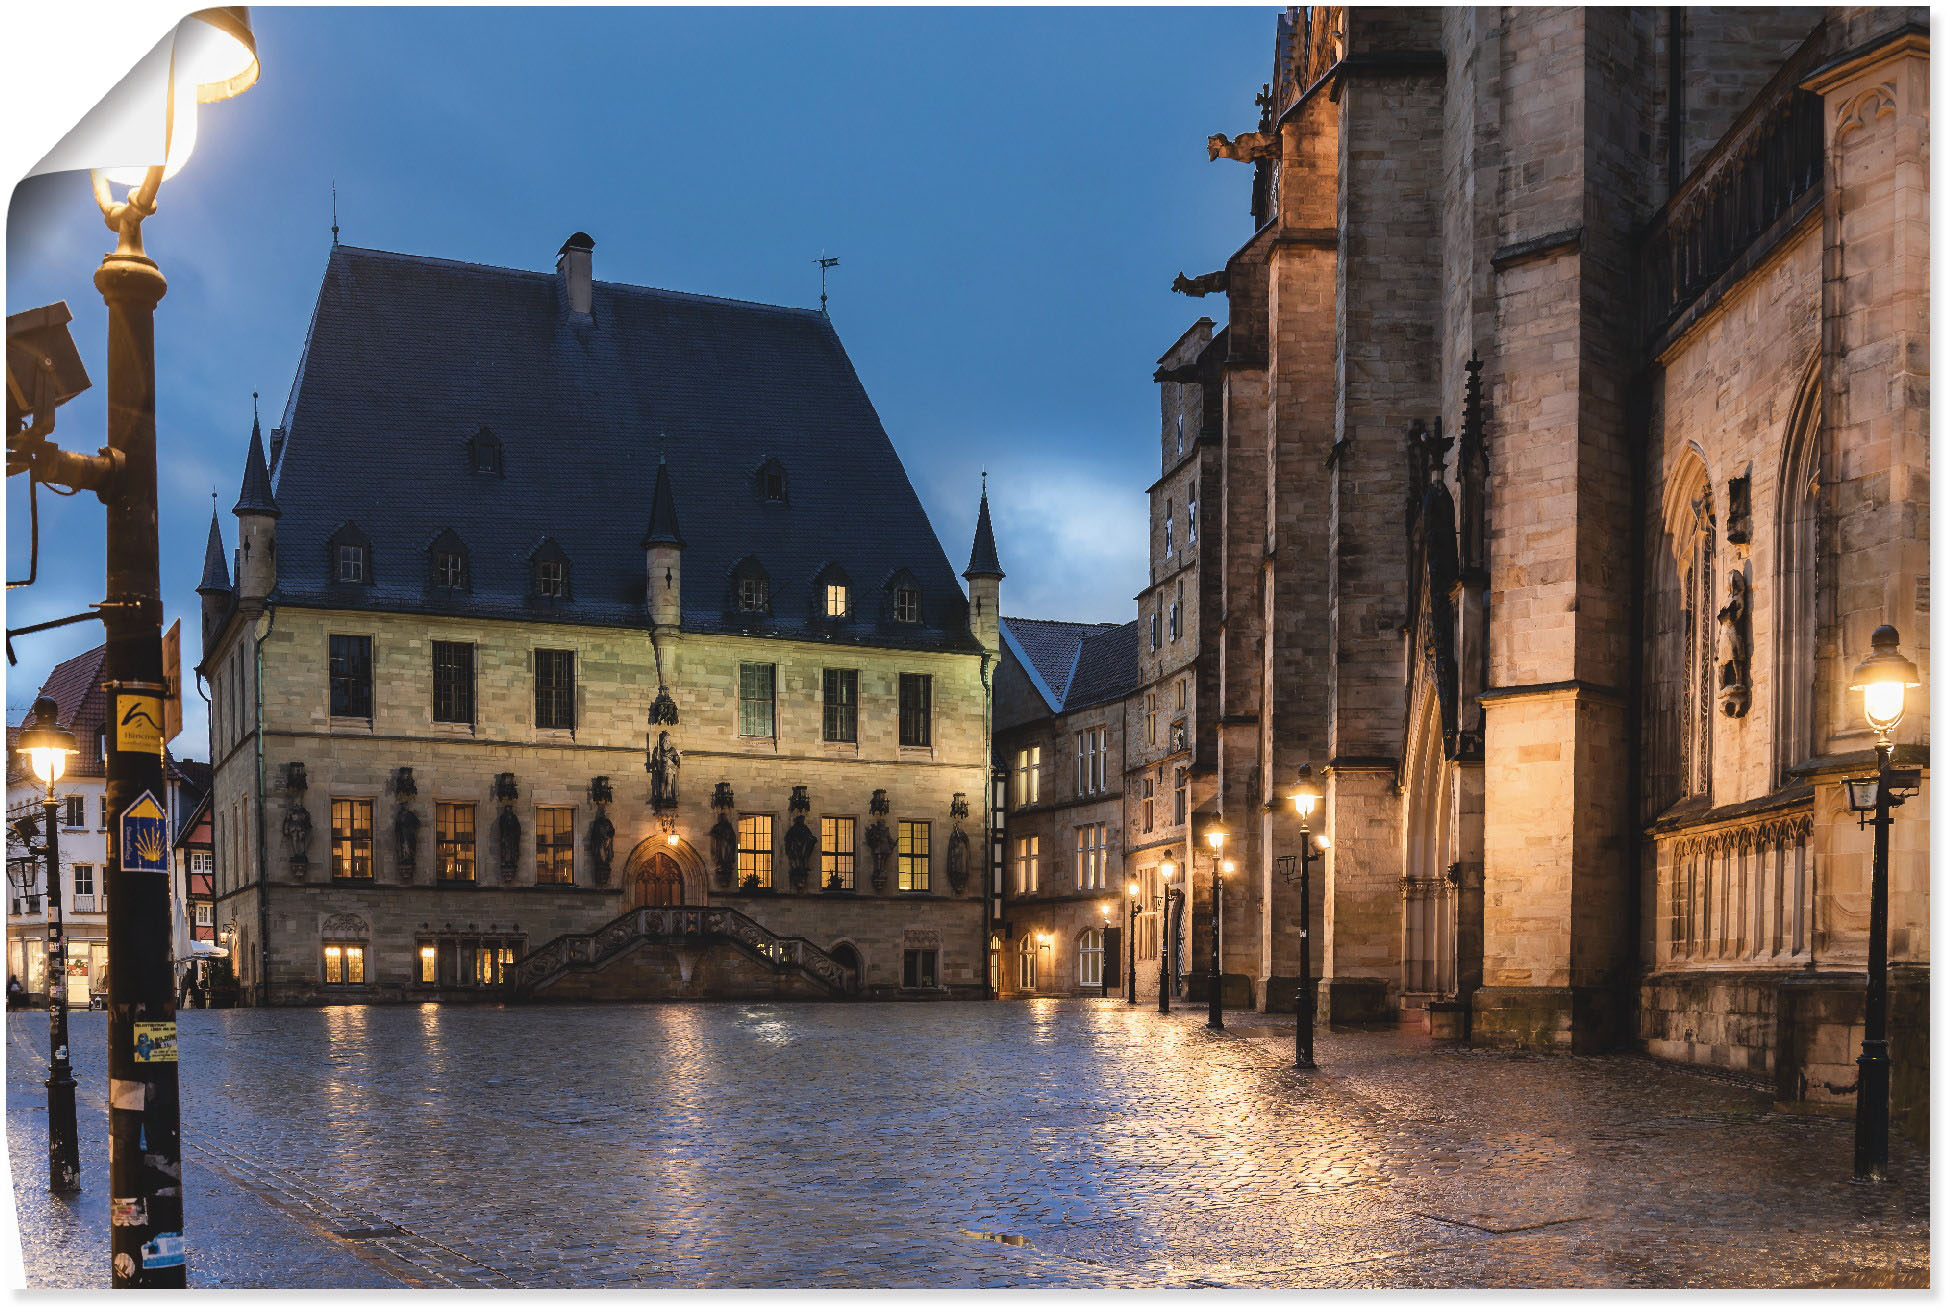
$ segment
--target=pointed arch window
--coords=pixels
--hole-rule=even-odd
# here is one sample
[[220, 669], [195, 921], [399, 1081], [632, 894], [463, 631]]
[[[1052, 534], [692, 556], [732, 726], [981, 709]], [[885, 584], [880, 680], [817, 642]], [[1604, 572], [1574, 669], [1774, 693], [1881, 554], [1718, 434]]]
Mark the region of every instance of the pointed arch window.
[[490, 474], [504, 477], [503, 443], [491, 429], [483, 425], [467, 442], [469, 468], [476, 473]]
[[436, 537], [427, 552], [432, 587], [448, 592], [471, 590], [470, 554], [463, 540], [452, 529], [444, 529]]
[[1821, 452], [1822, 402], [1818, 366], [1815, 361], [1800, 389], [1787, 430], [1778, 491], [1776, 540], [1778, 544], [1775, 594], [1779, 608], [1775, 634], [1775, 673], [1771, 682], [1776, 691], [1774, 774], [1779, 787], [1790, 781], [1785, 772], [1817, 753], [1815, 734], [1818, 633], [1822, 620], [1819, 610]]
[[771, 581], [768, 573], [754, 557], [747, 557], [733, 568], [731, 583], [731, 608], [736, 612], [747, 615], [768, 615], [772, 613]]
[[532, 597], [551, 602], [568, 601], [572, 596], [572, 574], [569, 558], [556, 541], [550, 537], [543, 539], [530, 556], [530, 592]]
[[328, 576], [334, 583], [352, 585], [369, 585], [375, 582], [371, 542], [354, 521], [346, 521], [327, 540], [327, 562]]
[[1692, 456], [1672, 479], [1664, 499], [1664, 515], [1669, 548], [1664, 585], [1659, 591], [1669, 619], [1657, 625], [1660, 649], [1658, 664], [1663, 668], [1659, 731], [1667, 736], [1657, 791], [1662, 806], [1684, 797], [1707, 796], [1711, 789], [1711, 759], [1716, 663], [1716, 556], [1717, 518], [1710, 483], [1701, 461]]

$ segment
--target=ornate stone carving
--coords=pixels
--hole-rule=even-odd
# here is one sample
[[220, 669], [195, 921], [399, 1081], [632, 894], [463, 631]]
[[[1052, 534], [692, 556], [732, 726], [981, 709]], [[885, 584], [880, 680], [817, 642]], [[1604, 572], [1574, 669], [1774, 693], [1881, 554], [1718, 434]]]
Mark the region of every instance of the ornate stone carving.
[[652, 810], [658, 814], [675, 810], [678, 802], [678, 784], [681, 765], [681, 753], [672, 744], [669, 733], [665, 730], [660, 733], [653, 751], [649, 755], [647, 766], [650, 777]]
[[970, 875], [970, 839], [957, 821], [949, 837], [947, 856], [947, 872], [950, 885], [956, 895], [965, 891]]
[[1228, 291], [1228, 270], [1220, 270], [1191, 278], [1179, 271], [1171, 286], [1171, 291], [1197, 299], [1213, 293], [1222, 293]]
[[597, 776], [590, 779], [589, 794], [591, 802], [599, 806], [613, 804], [613, 789], [609, 776]]
[[417, 839], [421, 822], [417, 814], [407, 801], [401, 800], [396, 807], [393, 828], [396, 867], [401, 882], [411, 882], [416, 870]]
[[727, 781], [721, 781], [715, 786], [710, 803], [711, 807], [720, 811], [727, 811], [735, 807], [734, 793]]
[[1838, 111], [1832, 139], [1835, 146], [1852, 131], [1868, 123], [1897, 112], [1897, 96], [1894, 82], [1885, 82], [1870, 87], [1857, 94]]
[[890, 814], [890, 803], [885, 789], [875, 789], [869, 802], [869, 813], [880, 818]]
[[649, 721], [651, 725], [674, 725], [680, 723], [677, 705], [665, 687], [660, 689], [652, 703], [649, 713]]
[[340, 939], [361, 940], [369, 937], [369, 927], [367, 922], [357, 914], [349, 913], [337, 913], [325, 918], [321, 925], [321, 936], [328, 939]]
[[493, 795], [496, 800], [504, 802], [511, 802], [518, 799], [518, 791], [515, 776], [512, 772], [504, 772], [496, 775], [493, 791]]
[[592, 882], [598, 886], [606, 886], [610, 878], [613, 860], [615, 827], [606, 814], [606, 808], [613, 800], [612, 788], [608, 776], [597, 776], [590, 780], [589, 795], [596, 808], [596, 815], [590, 823], [585, 839], [586, 856]]
[[299, 760], [285, 764], [282, 785], [287, 792], [303, 793], [307, 787], [305, 763]]
[[1733, 718], [1741, 718], [1750, 710], [1750, 608], [1748, 598], [1748, 585], [1742, 570], [1733, 570], [1729, 577], [1730, 599], [1717, 613], [1720, 635], [1720, 650], [1726, 655], [1719, 668], [1719, 699], [1723, 714]]

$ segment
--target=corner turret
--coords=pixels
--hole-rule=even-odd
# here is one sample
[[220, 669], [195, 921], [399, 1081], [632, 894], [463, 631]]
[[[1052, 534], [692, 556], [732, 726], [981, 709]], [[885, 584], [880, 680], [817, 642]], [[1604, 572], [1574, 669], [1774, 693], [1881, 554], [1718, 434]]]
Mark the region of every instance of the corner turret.
[[989, 651], [997, 653], [1000, 648], [999, 629], [999, 594], [1001, 581], [1005, 576], [998, 560], [986, 491], [986, 476], [983, 471], [982, 489], [975, 536], [968, 566], [962, 575], [969, 583], [969, 628], [974, 637]]
[[232, 595], [217, 511], [213, 504], [212, 517], [206, 549], [204, 571], [197, 590], [202, 599], [202, 629], [205, 647], [228, 611], [232, 600]]
[[261, 604], [276, 587], [275, 524], [280, 514], [272, 492], [259, 421], [254, 417], [240, 497], [233, 510], [240, 522], [239, 554], [236, 584], [237, 599], [243, 605], [253, 607]]

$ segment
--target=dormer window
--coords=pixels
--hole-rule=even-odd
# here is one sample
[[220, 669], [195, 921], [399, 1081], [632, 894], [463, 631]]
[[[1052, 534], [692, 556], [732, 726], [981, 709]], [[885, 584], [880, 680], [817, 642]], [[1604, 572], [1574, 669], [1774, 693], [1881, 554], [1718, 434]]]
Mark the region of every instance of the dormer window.
[[463, 541], [451, 529], [441, 531], [430, 547], [431, 581], [434, 587], [449, 590], [463, 590], [470, 587], [469, 553]]
[[504, 475], [503, 452], [501, 441], [490, 429], [483, 426], [468, 442], [469, 463], [473, 472], [499, 475]]
[[775, 459], [767, 459], [758, 471], [757, 483], [758, 493], [762, 501], [782, 504], [787, 502], [787, 487], [785, 471], [781, 463]]
[[553, 538], [545, 538], [530, 557], [532, 593], [534, 597], [554, 601], [566, 601], [571, 595], [571, 581], [568, 558]]
[[328, 538], [326, 543], [328, 576], [335, 584], [370, 585], [374, 580], [374, 569], [371, 545], [368, 539], [353, 521], [347, 521]]
[[846, 617], [850, 612], [849, 587], [843, 583], [826, 583], [824, 590], [824, 613], [827, 618], [837, 619]]
[[766, 570], [754, 557], [747, 557], [732, 570], [730, 605], [736, 612], [747, 615], [768, 615], [771, 611], [770, 579]]
[[849, 577], [836, 561], [824, 566], [811, 580], [810, 599], [813, 619], [831, 622], [849, 620], [853, 615], [853, 597]]
[[921, 618], [920, 595], [918, 589], [909, 585], [902, 585], [894, 588], [893, 611], [895, 622], [917, 624]]

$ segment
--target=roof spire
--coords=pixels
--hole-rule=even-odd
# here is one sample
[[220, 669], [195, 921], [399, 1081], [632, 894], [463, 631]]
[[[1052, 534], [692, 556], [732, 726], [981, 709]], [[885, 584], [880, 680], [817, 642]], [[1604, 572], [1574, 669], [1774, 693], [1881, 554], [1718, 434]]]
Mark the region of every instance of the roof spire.
[[680, 549], [685, 545], [680, 533], [674, 502], [673, 490], [666, 462], [659, 457], [656, 481], [652, 496], [652, 507], [647, 530], [642, 544], [645, 548], [658, 545], [673, 545]]
[[264, 513], [276, 517], [280, 513], [275, 501], [270, 483], [259, 421], [253, 415], [253, 427], [246, 458], [246, 467], [239, 499], [232, 513]]
[[963, 577], [970, 580], [979, 577], [1005, 578], [998, 559], [986, 492], [986, 474], [983, 470], [982, 491], [975, 534], [971, 556]]
[[216, 493], [212, 491], [212, 518], [207, 542], [203, 575], [197, 589], [200, 594], [227, 593], [230, 589], [226, 558], [222, 540], [216, 502]]
[[332, 203], [332, 244], [334, 248], [339, 245], [339, 225], [338, 220], [336, 187], [334, 178], [331, 185]]

